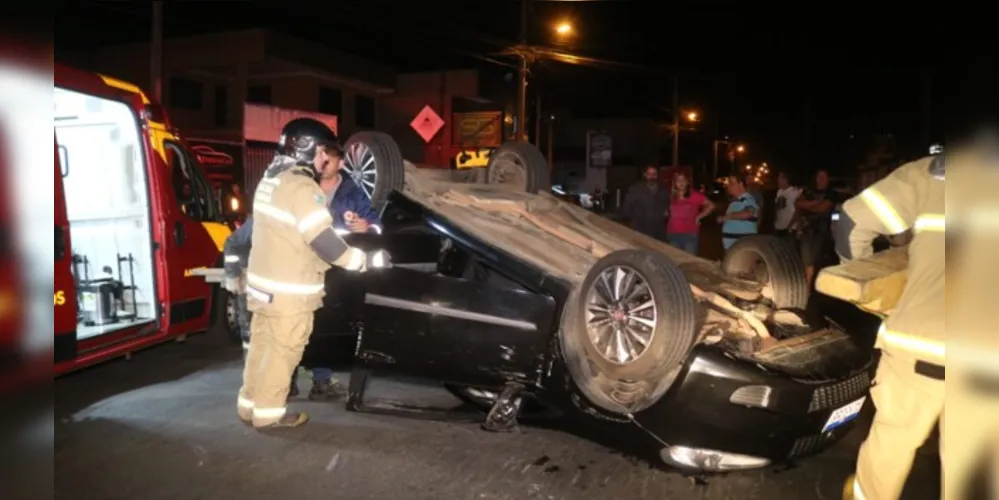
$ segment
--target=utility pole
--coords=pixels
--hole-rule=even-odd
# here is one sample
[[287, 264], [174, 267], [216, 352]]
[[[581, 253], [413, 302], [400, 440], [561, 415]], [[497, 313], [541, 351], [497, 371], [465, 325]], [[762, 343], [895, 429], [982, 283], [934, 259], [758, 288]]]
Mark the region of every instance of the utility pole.
[[540, 89], [537, 89], [536, 96], [535, 130], [535, 134], [534, 143], [536, 147], [541, 148], [542, 113], [542, 100], [541, 96]]
[[679, 157], [678, 153], [679, 147], [680, 121], [679, 99], [678, 88], [679, 80], [678, 75], [674, 74], [673, 91], [673, 103], [672, 107], [673, 117], [673, 123], [672, 127], [673, 135], [672, 160], [672, 166], [675, 167], [679, 165]]
[[[527, 141], [526, 116], [526, 110], [528, 62], [528, 55], [525, 51], [521, 56], [520, 66], [518, 72], [518, 92], [517, 96], [518, 102], [516, 118], [517, 120], [517, 132], [516, 137], [518, 140]], [[522, 7], [521, 18], [521, 49], [527, 51], [528, 15], [529, 0], [521, 0]]]
[[553, 167], [553, 129], [554, 125], [555, 117], [554, 115], [550, 115], [548, 125], [547, 150], [547, 155], [549, 171], [551, 171]]
[[163, 0], [156, 0], [152, 2], [153, 13], [152, 19], [151, 57], [151, 84], [154, 100], [162, 104], [162, 65], [163, 43]]
[[709, 182], [714, 182], [717, 177], [718, 173], [718, 148], [720, 143], [725, 142], [720, 140], [713, 140], [713, 163], [711, 181]]

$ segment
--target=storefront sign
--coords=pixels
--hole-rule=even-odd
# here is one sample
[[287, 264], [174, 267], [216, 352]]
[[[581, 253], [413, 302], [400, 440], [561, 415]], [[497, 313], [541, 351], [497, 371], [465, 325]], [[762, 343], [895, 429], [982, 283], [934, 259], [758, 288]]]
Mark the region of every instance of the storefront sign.
[[587, 134], [587, 146], [588, 162], [590, 167], [610, 167], [612, 164], [612, 140], [610, 135], [603, 132], [590, 130]]
[[452, 141], [454, 147], [465, 148], [492, 148], [499, 147], [502, 141], [503, 133], [503, 111], [485, 111], [481, 112], [453, 113], [453, 120]]

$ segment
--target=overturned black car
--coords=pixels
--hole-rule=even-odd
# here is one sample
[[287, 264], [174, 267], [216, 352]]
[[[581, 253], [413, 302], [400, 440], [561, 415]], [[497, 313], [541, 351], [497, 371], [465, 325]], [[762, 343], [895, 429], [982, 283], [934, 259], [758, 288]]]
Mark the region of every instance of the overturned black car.
[[[366, 399], [364, 388], [369, 375], [388, 372], [437, 380], [465, 402], [481, 408], [487, 428], [508, 429], [519, 417], [571, 418], [618, 442], [637, 443], [672, 466], [693, 471], [725, 471], [757, 468], [809, 455], [830, 446], [847, 432], [863, 405], [871, 381], [872, 351], [836, 328], [812, 329], [802, 315], [809, 292], [799, 257], [783, 241], [763, 236], [741, 239], [720, 265], [687, 254], [547, 193], [548, 166], [532, 146], [513, 142], [494, 151], [482, 183], [455, 182], [451, 171], [420, 168], [392, 160], [395, 154], [376, 158], [378, 179], [398, 179], [383, 202], [384, 234], [354, 234], [347, 237], [355, 246], [387, 249], [394, 266], [357, 275], [330, 270], [324, 308], [316, 313], [315, 332], [305, 356], [305, 363], [328, 363], [346, 354], [354, 356], [348, 403], [351, 410], [447, 417], [429, 409]], [[380, 136], [367, 150], [385, 150], [388, 139]]]

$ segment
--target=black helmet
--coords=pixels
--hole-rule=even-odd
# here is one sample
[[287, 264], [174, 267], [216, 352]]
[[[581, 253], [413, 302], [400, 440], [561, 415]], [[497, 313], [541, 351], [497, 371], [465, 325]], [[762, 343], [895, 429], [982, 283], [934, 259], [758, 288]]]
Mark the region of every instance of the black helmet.
[[338, 150], [342, 150], [337, 136], [328, 126], [317, 120], [310, 118], [297, 118], [284, 125], [278, 145], [278, 153], [294, 158], [297, 163], [311, 165], [316, 154], [316, 146], [322, 146]]

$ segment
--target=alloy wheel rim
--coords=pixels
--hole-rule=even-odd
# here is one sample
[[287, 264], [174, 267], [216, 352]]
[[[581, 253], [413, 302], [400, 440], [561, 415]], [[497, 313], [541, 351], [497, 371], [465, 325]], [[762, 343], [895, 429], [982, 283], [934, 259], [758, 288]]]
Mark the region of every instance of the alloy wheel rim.
[[377, 180], [377, 170], [374, 155], [371, 149], [366, 145], [360, 142], [354, 142], [347, 149], [344, 156], [344, 165], [342, 170], [353, 180], [355, 184], [363, 190], [368, 199], [372, 198], [375, 188]]
[[633, 362], [646, 352], [654, 337], [659, 315], [656, 299], [646, 279], [636, 269], [619, 264], [603, 270], [587, 291], [585, 315], [584, 319], [588, 339], [599, 354], [612, 364], [624, 365]]

